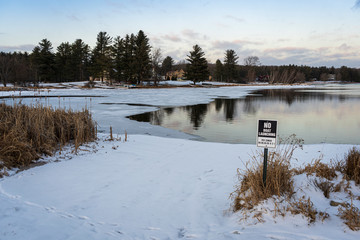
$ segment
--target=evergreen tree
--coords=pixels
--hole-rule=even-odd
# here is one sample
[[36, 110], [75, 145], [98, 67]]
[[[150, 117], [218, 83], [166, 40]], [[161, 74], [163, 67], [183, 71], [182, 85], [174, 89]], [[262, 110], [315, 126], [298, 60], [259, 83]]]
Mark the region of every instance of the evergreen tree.
[[218, 81], [222, 82], [223, 81], [224, 69], [223, 69], [224, 67], [222, 63], [218, 58], [215, 65], [215, 80]]
[[196, 85], [196, 82], [208, 80], [209, 76], [208, 64], [206, 58], [204, 57], [205, 53], [202, 50], [200, 46], [196, 45], [194, 46], [193, 47], [193, 51], [190, 51], [190, 55], [187, 55], [188, 58], [185, 60], [189, 61], [189, 63], [186, 68], [186, 75], [187, 79], [192, 80]]
[[84, 81], [88, 79], [89, 75], [88, 71], [90, 58], [90, 47], [80, 39], [76, 39], [74, 43], [71, 46], [71, 60], [72, 70], [73, 80], [78, 81]]
[[125, 48], [125, 44], [124, 42], [125, 40], [118, 36], [114, 39], [112, 50], [114, 64], [113, 65], [114, 69], [114, 73], [113, 75], [116, 81], [120, 82], [121, 80], [125, 80], [124, 77], [124, 71], [125, 67], [124, 62]]
[[53, 52], [52, 51], [52, 45], [50, 41], [46, 39], [42, 39], [39, 43], [39, 45], [34, 48], [32, 54], [32, 62], [34, 66], [36, 69], [36, 81], [50, 81], [55, 80], [54, 61], [55, 57]]
[[11, 74], [13, 70], [14, 66], [14, 58], [11, 53], [0, 52], [0, 79], [4, 86], [5, 87], [6, 87], [10, 80]]
[[235, 80], [236, 76], [236, 66], [238, 58], [234, 50], [228, 49], [230, 50], [226, 50], [225, 54], [224, 63], [224, 73], [226, 81], [231, 81]]
[[172, 57], [168, 56], [163, 60], [161, 67], [161, 71], [163, 75], [167, 75], [165, 74], [169, 72], [172, 71], [174, 63], [174, 59], [173, 61]]
[[73, 73], [72, 75], [73, 66], [71, 62], [72, 53], [71, 50], [71, 46], [68, 41], [65, 43], [61, 43], [57, 48], [57, 52], [55, 56], [55, 63], [57, 75], [57, 80], [61, 82], [65, 81], [69, 81], [73, 80]]
[[135, 41], [135, 68], [136, 72], [137, 84], [139, 84], [145, 79], [150, 77], [151, 75], [151, 60], [150, 56], [151, 46], [150, 46], [148, 37], [146, 36], [142, 30], [140, 30], [137, 35]]
[[123, 73], [123, 78], [124, 80], [129, 82], [136, 83], [135, 72], [136, 74], [135, 65], [135, 38], [134, 34], [129, 35], [127, 34], [124, 40], [124, 54], [122, 59]]
[[92, 54], [92, 65], [91, 70], [94, 77], [98, 77], [102, 80], [100, 81], [103, 82], [104, 78], [109, 78], [112, 70], [111, 48], [111, 46], [112, 38], [105, 32], [100, 32], [97, 36], [97, 42]]

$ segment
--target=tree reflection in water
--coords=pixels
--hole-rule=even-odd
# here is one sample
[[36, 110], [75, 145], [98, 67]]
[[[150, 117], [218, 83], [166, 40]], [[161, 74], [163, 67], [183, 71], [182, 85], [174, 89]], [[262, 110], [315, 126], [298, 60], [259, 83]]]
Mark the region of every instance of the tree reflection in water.
[[[219, 98], [208, 104], [200, 104], [191, 106], [168, 108], [163, 108], [157, 111], [132, 116], [128, 117], [133, 120], [159, 125], [187, 132], [192, 134], [196, 134], [200, 131], [210, 131], [227, 136], [229, 134], [235, 134], [235, 128], [241, 129], [241, 132], [250, 132], [250, 126], [245, 125], [260, 119], [265, 113], [265, 117], [271, 116], [275, 118], [282, 118], [283, 122], [289, 122], [288, 118], [297, 115], [296, 121], [301, 121], [296, 124], [309, 126], [309, 119], [314, 118], [318, 119], [312, 120], [311, 124], [324, 124], [324, 118], [329, 118], [329, 116], [340, 116], [344, 119], [343, 109], [353, 107], [353, 104], [360, 104], [360, 95], [350, 95], [343, 91], [336, 92], [332, 89], [324, 89], [318, 88], [310, 89], [271, 89], [254, 91], [249, 95], [244, 98], [236, 99]], [[232, 125], [234, 130], [226, 132], [227, 125]], [[328, 113], [333, 109], [335, 105], [340, 109], [334, 109], [334, 113]], [[289, 127], [291, 132], [293, 130], [293, 121]], [[316, 125], [310, 125], [315, 129]], [[304, 116], [308, 116], [305, 121]], [[297, 132], [292, 132], [290, 134]]]

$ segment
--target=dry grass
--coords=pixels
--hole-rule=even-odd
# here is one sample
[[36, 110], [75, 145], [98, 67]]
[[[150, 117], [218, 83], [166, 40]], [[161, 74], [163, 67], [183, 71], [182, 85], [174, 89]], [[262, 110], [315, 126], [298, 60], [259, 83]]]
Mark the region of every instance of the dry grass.
[[360, 184], [360, 151], [354, 147], [354, 148], [351, 149], [345, 157], [344, 172], [344, 173], [348, 179], [349, 180], [354, 180], [356, 184]]
[[253, 156], [250, 167], [247, 163], [245, 171], [240, 171], [238, 168], [238, 177], [240, 184], [230, 196], [232, 198], [233, 202], [232, 210], [235, 212], [244, 209], [251, 209], [262, 201], [274, 196], [282, 196], [286, 195], [289, 199], [293, 193], [293, 188], [292, 172], [290, 164], [290, 160], [292, 157], [293, 153], [296, 148], [301, 147], [302, 140], [296, 139], [295, 135], [293, 135], [286, 139], [285, 140], [285, 144], [280, 147], [277, 152], [273, 152], [269, 153], [268, 160], [266, 187], [263, 183], [263, 155]]
[[360, 210], [352, 204], [350, 206], [346, 207], [339, 207], [339, 210], [338, 208], [340, 218], [343, 219], [345, 224], [353, 231], [359, 231], [360, 229]]
[[313, 163], [308, 164], [302, 169], [296, 169], [296, 174], [300, 174], [305, 173], [308, 175], [314, 174], [318, 177], [324, 178], [328, 180], [330, 180], [334, 179], [337, 175], [336, 176], [336, 171], [339, 167], [339, 163], [334, 163], [330, 165], [326, 164], [325, 164], [321, 162], [322, 158], [320, 158], [313, 161], [311, 162]]
[[[268, 162], [267, 183], [264, 187], [262, 176], [263, 176], [263, 155], [259, 152], [256, 157], [254, 155], [243, 171], [238, 169], [238, 178], [239, 182], [234, 192], [229, 196], [232, 200], [231, 210], [234, 212], [241, 210], [246, 219], [252, 215], [260, 222], [264, 221], [261, 218], [263, 212], [268, 212], [267, 208], [260, 205], [266, 200], [271, 198], [274, 203], [274, 209], [268, 209], [274, 214], [274, 218], [277, 216], [285, 216], [287, 211], [293, 214], [300, 214], [308, 219], [309, 224], [316, 222], [317, 220], [323, 221], [331, 216], [326, 212], [318, 211], [309, 197], [303, 196], [299, 198], [294, 192], [293, 176], [299, 174], [314, 175], [311, 179], [313, 186], [322, 191], [325, 197], [329, 199], [331, 206], [339, 206], [339, 215], [349, 227], [351, 230], [356, 231], [360, 230], [360, 212], [358, 208], [351, 203], [343, 202], [336, 202], [331, 199], [331, 193], [340, 192], [348, 193], [351, 198], [359, 201], [360, 197], [352, 194], [350, 180], [354, 180], [358, 185], [360, 177], [360, 157], [359, 150], [352, 148], [342, 161], [333, 161], [329, 164], [322, 163], [320, 158], [300, 169], [291, 169], [290, 164], [294, 150], [298, 147], [301, 147], [301, 140], [295, 138], [295, 136], [290, 136], [281, 149], [269, 154]], [[340, 183], [338, 177], [342, 175], [344, 176]], [[259, 211], [254, 215], [257, 209], [264, 209]]]
[[329, 199], [330, 197], [330, 193], [334, 191], [334, 184], [331, 182], [327, 180], [322, 180], [324, 179], [319, 180], [315, 179], [313, 182], [315, 187], [316, 187], [322, 191], [324, 196], [325, 197]]
[[274, 195], [279, 196], [286, 194], [292, 194], [293, 190], [293, 183], [291, 174], [289, 161], [280, 157], [277, 153], [269, 153], [266, 186], [266, 188], [263, 183], [263, 165], [261, 161], [258, 161], [253, 165], [247, 168], [243, 174], [238, 169], [238, 177], [241, 182], [240, 188], [237, 189], [233, 194], [234, 202], [234, 206], [233, 210], [236, 211], [243, 209], [251, 209], [262, 201]]
[[40, 105], [34, 106], [16, 105], [10, 106], [3, 103], [0, 106], [0, 169], [5, 168], [23, 167], [27, 166], [44, 155], [51, 155], [57, 149], [71, 142], [75, 144], [75, 151], [82, 144], [86, 142], [93, 141], [96, 137], [96, 131], [95, 124], [88, 110], [84, 110], [80, 112], [74, 112], [70, 110], [57, 109], [55, 110], [49, 107], [45, 107]]
[[323, 221], [330, 216], [328, 214], [324, 212], [318, 212], [315, 208], [312, 202], [309, 197], [306, 199], [304, 195], [303, 197], [302, 197], [296, 201], [291, 202], [290, 205], [289, 211], [293, 214], [301, 214], [307, 218], [309, 222], [309, 223], [313, 223], [316, 221], [317, 217], [318, 216], [322, 222]]

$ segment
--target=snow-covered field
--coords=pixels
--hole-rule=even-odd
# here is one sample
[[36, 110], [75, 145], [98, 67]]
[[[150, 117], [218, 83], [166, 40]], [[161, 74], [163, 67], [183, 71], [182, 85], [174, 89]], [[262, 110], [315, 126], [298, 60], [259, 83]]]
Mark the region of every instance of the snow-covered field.
[[[59, 89], [44, 93], [22, 92], [21, 95], [43, 94], [51, 96], [64, 95], [82, 95], [107, 96], [87, 98], [71, 98], [70, 102], [57, 98], [42, 99], [43, 103], [76, 109], [80, 109], [87, 105], [104, 131], [111, 125], [122, 139], [117, 141], [106, 141], [108, 134], [100, 134], [99, 141], [83, 146], [81, 151], [76, 155], [69, 150], [44, 159], [48, 164], [23, 171], [0, 180], [0, 239], [162, 239], [360, 239], [360, 232], [350, 231], [334, 213], [325, 221], [309, 225], [302, 216], [273, 217], [265, 214], [265, 223], [240, 222], [241, 214], [229, 211], [231, 202], [229, 195], [237, 182], [237, 168], [243, 169], [245, 164], [258, 149], [255, 145], [226, 144], [202, 142], [189, 140], [192, 136], [144, 123], [132, 122], [124, 116], [157, 109], [153, 106], [176, 106], [210, 102], [215, 96], [236, 97], [244, 96], [252, 90], [265, 87], [255, 86], [247, 87], [158, 89], [137, 89], [133, 90], [111, 89], [82, 90], [76, 89]], [[335, 159], [341, 159], [352, 146], [342, 145], [318, 144], [320, 145], [306, 145], [303, 150], [297, 148], [292, 164], [298, 167], [322, 155], [325, 162]], [[296, 184], [303, 184], [310, 187], [302, 190], [314, 200], [315, 207], [332, 213], [338, 210], [328, 204], [330, 200], [325, 198], [311, 187], [304, 176], [296, 178]], [[20, 92], [0, 92], [0, 96], [11, 94], [18, 95]], [[124, 130], [129, 133], [128, 141], [124, 142]], [[134, 106], [123, 103], [146, 104], [146, 106]], [[34, 99], [22, 99], [26, 103], [31, 103]], [[355, 206], [360, 207], [359, 200], [354, 200]], [[347, 201], [346, 196], [338, 195]], [[359, 195], [359, 191], [353, 193]]]

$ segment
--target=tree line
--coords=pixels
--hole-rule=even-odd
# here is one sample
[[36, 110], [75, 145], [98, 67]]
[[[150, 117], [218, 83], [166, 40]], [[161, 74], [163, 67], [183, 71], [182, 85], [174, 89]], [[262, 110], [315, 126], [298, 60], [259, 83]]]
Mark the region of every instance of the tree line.
[[170, 56], [162, 59], [160, 49], [155, 49], [152, 53], [148, 38], [141, 29], [137, 34], [128, 34], [122, 38], [118, 36], [114, 38], [110, 37], [106, 32], [98, 32], [96, 44], [93, 49], [79, 38], [72, 43], [66, 42], [62, 43], [57, 47], [55, 53], [51, 42], [47, 39], [42, 39], [30, 54], [26, 52], [16, 52], [10, 53], [0, 52], [0, 79], [4, 86], [8, 83], [25, 86], [31, 83], [35, 85], [41, 82], [56, 82], [85, 81], [98, 78], [102, 81], [106, 80], [111, 81], [126, 82], [138, 84], [145, 80], [158, 78], [158, 76], [172, 69], [174, 61]]
[[316, 67], [290, 65], [284, 66], [269, 66], [261, 65], [258, 56], [250, 56], [244, 59], [242, 66], [238, 62], [239, 58], [233, 49], [225, 50], [223, 63], [218, 59], [215, 64], [208, 63], [204, 52], [199, 45], [194, 45], [186, 59], [187, 63], [183, 61], [176, 65], [171, 55], [163, 58], [160, 49], [154, 49], [150, 46], [148, 38], [141, 29], [137, 34], [127, 34], [122, 39], [119, 35], [113, 39], [107, 32], [98, 32], [96, 44], [93, 49], [79, 38], [72, 43], [63, 42], [54, 50], [51, 42], [47, 39], [42, 39], [31, 53], [14, 52], [10, 53], [0, 52], [0, 79], [5, 87], [8, 82], [17, 85], [27, 85], [31, 83], [35, 85], [41, 82], [57, 82], [84, 81], [96, 79], [107, 80], [111, 85], [113, 81], [140, 84], [145, 80], [152, 80], [156, 85], [168, 71], [181, 68], [185, 71], [185, 78], [196, 82], [208, 80], [210, 75], [214, 81], [246, 83], [257, 80], [273, 83], [292, 83], [313, 80], [329, 80], [332, 76], [335, 80], [360, 82], [360, 69], [349, 68], [344, 66], [340, 68]]
[[261, 65], [260, 60], [257, 56], [252, 56], [246, 57], [243, 61], [243, 65], [238, 64], [238, 60], [239, 58], [234, 50], [230, 49], [225, 51], [224, 56], [224, 61], [223, 63], [218, 59], [215, 64], [212, 64], [210, 72], [216, 81], [225, 82], [238, 82], [245, 83], [255, 81], [262, 81], [272, 83], [286, 83], [290, 84], [300, 82], [321, 80], [319, 81], [325, 81], [334, 80], [348, 82], [360, 82], [360, 69], [343, 66], [339, 68], [321, 66], [323, 67], [313, 67], [301, 65], [302, 66], [293, 65], [273, 66]]

